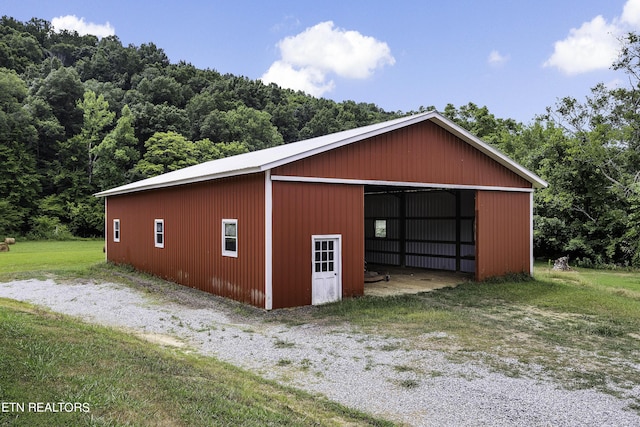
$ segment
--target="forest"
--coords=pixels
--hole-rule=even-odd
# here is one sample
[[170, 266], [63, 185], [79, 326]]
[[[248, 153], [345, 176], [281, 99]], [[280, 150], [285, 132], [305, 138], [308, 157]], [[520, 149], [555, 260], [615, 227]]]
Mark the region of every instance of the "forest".
[[[123, 46], [117, 36], [100, 38], [68, 31], [54, 32], [49, 21], [34, 18], [24, 23], [3, 15], [0, 26], [0, 236], [18, 236], [30, 239], [63, 239], [104, 235], [104, 204], [92, 194], [102, 190], [206, 161], [396, 118], [417, 112], [388, 112], [371, 103], [335, 102], [243, 77], [195, 67], [183, 61], [171, 64], [164, 51], [153, 43]], [[534, 223], [534, 256], [545, 259], [567, 255], [579, 266], [640, 266], [640, 35], [630, 32], [621, 41], [620, 55], [611, 66], [628, 77], [624, 87], [611, 88], [599, 83], [583, 101], [558, 94], [558, 101], [526, 124], [507, 118], [496, 118], [489, 110], [472, 103], [460, 106], [448, 105], [440, 112], [549, 182], [549, 187], [535, 192]]]

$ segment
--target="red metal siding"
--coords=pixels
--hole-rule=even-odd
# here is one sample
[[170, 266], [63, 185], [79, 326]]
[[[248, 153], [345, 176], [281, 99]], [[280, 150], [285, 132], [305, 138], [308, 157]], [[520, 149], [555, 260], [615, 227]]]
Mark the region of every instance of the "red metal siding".
[[449, 132], [432, 122], [420, 123], [288, 164], [272, 169], [272, 175], [279, 175], [410, 182], [448, 184], [517, 187], [531, 188], [531, 183], [506, 168]]
[[364, 288], [364, 194], [362, 185], [340, 185], [285, 182], [273, 182], [273, 308], [291, 307], [311, 304], [312, 269], [311, 265], [311, 235], [342, 234], [342, 283], [343, 297], [363, 295]]
[[[253, 174], [239, 177], [118, 196], [109, 197], [107, 201], [107, 256], [110, 261], [131, 265], [136, 268], [187, 286], [261, 307], [265, 306], [265, 211], [264, 207], [265, 191], [265, 174]], [[238, 220], [238, 258], [222, 256], [222, 218]], [[164, 219], [165, 243], [164, 248], [154, 248], [154, 219]], [[113, 242], [113, 219], [120, 219], [121, 238], [119, 243]]]
[[530, 220], [530, 193], [483, 191], [478, 191], [476, 197], [477, 240], [476, 245], [476, 280], [482, 280], [511, 273], [531, 273], [530, 268], [531, 257], [530, 248], [531, 237]]

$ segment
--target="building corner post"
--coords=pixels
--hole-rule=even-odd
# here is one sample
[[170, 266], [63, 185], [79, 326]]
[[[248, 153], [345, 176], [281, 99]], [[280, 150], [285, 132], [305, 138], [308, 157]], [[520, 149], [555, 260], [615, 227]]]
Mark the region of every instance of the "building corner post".
[[108, 220], [107, 203], [108, 197], [104, 197], [104, 247], [105, 261], [109, 260], [108, 259], [108, 250], [107, 246], [108, 234]]
[[534, 193], [533, 189], [530, 193], [530, 276], [533, 277], [534, 273], [534, 257], [533, 253], [534, 243], [534, 225], [533, 221], [534, 213]]
[[272, 228], [273, 224], [272, 219], [272, 212], [273, 206], [272, 195], [273, 197], [272, 189], [271, 170], [265, 170], [265, 198], [264, 202], [265, 214], [265, 245], [264, 249], [265, 255], [265, 309], [270, 311], [273, 307], [272, 269], [272, 252], [273, 248], [272, 241]]

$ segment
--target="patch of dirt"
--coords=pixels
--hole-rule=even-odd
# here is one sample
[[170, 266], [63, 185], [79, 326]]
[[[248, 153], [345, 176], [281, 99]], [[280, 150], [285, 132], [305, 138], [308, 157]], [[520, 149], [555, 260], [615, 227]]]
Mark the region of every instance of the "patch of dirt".
[[568, 313], [558, 312], [540, 309], [532, 306], [516, 306], [515, 309], [521, 312], [525, 312], [530, 314], [534, 316], [538, 316], [547, 318], [558, 321], [562, 321], [571, 320], [582, 317], [584, 315], [573, 313]]
[[140, 289], [166, 302], [170, 302], [185, 306], [194, 309], [218, 309], [222, 306], [229, 308], [234, 305], [240, 305], [244, 308], [246, 306], [231, 300], [200, 291], [200, 290], [177, 284], [154, 277], [146, 277], [138, 273], [111, 272], [111, 274], [124, 279], [128, 283], [136, 289]]
[[185, 343], [173, 337], [166, 335], [154, 333], [134, 332], [135, 335], [147, 341], [164, 346], [167, 346], [181, 348], [183, 348], [187, 345]]

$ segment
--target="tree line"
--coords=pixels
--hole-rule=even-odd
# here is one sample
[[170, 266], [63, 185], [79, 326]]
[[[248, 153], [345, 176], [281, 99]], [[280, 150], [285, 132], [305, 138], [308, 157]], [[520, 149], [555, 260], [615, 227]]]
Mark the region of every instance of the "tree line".
[[[196, 67], [185, 62], [171, 63], [163, 50], [152, 43], [124, 46], [116, 36], [100, 38], [67, 31], [54, 32], [49, 21], [34, 18], [24, 23], [4, 15], [0, 20], [0, 183], [0, 235], [15, 235], [33, 238], [65, 238], [71, 236], [101, 236], [104, 231], [104, 203], [91, 195], [98, 191], [206, 161], [375, 123], [416, 112], [387, 112], [371, 103], [334, 102], [247, 78]], [[629, 79], [628, 87], [611, 89], [599, 84], [585, 101], [563, 98], [528, 124], [494, 117], [486, 108], [471, 103], [457, 108], [448, 104], [442, 113], [550, 182], [550, 187], [535, 193], [534, 242], [535, 255], [550, 258], [566, 254], [583, 264], [612, 264], [640, 266], [640, 146], [640, 64], [640, 40], [633, 32], [621, 41], [623, 49], [613, 68], [625, 71]]]

